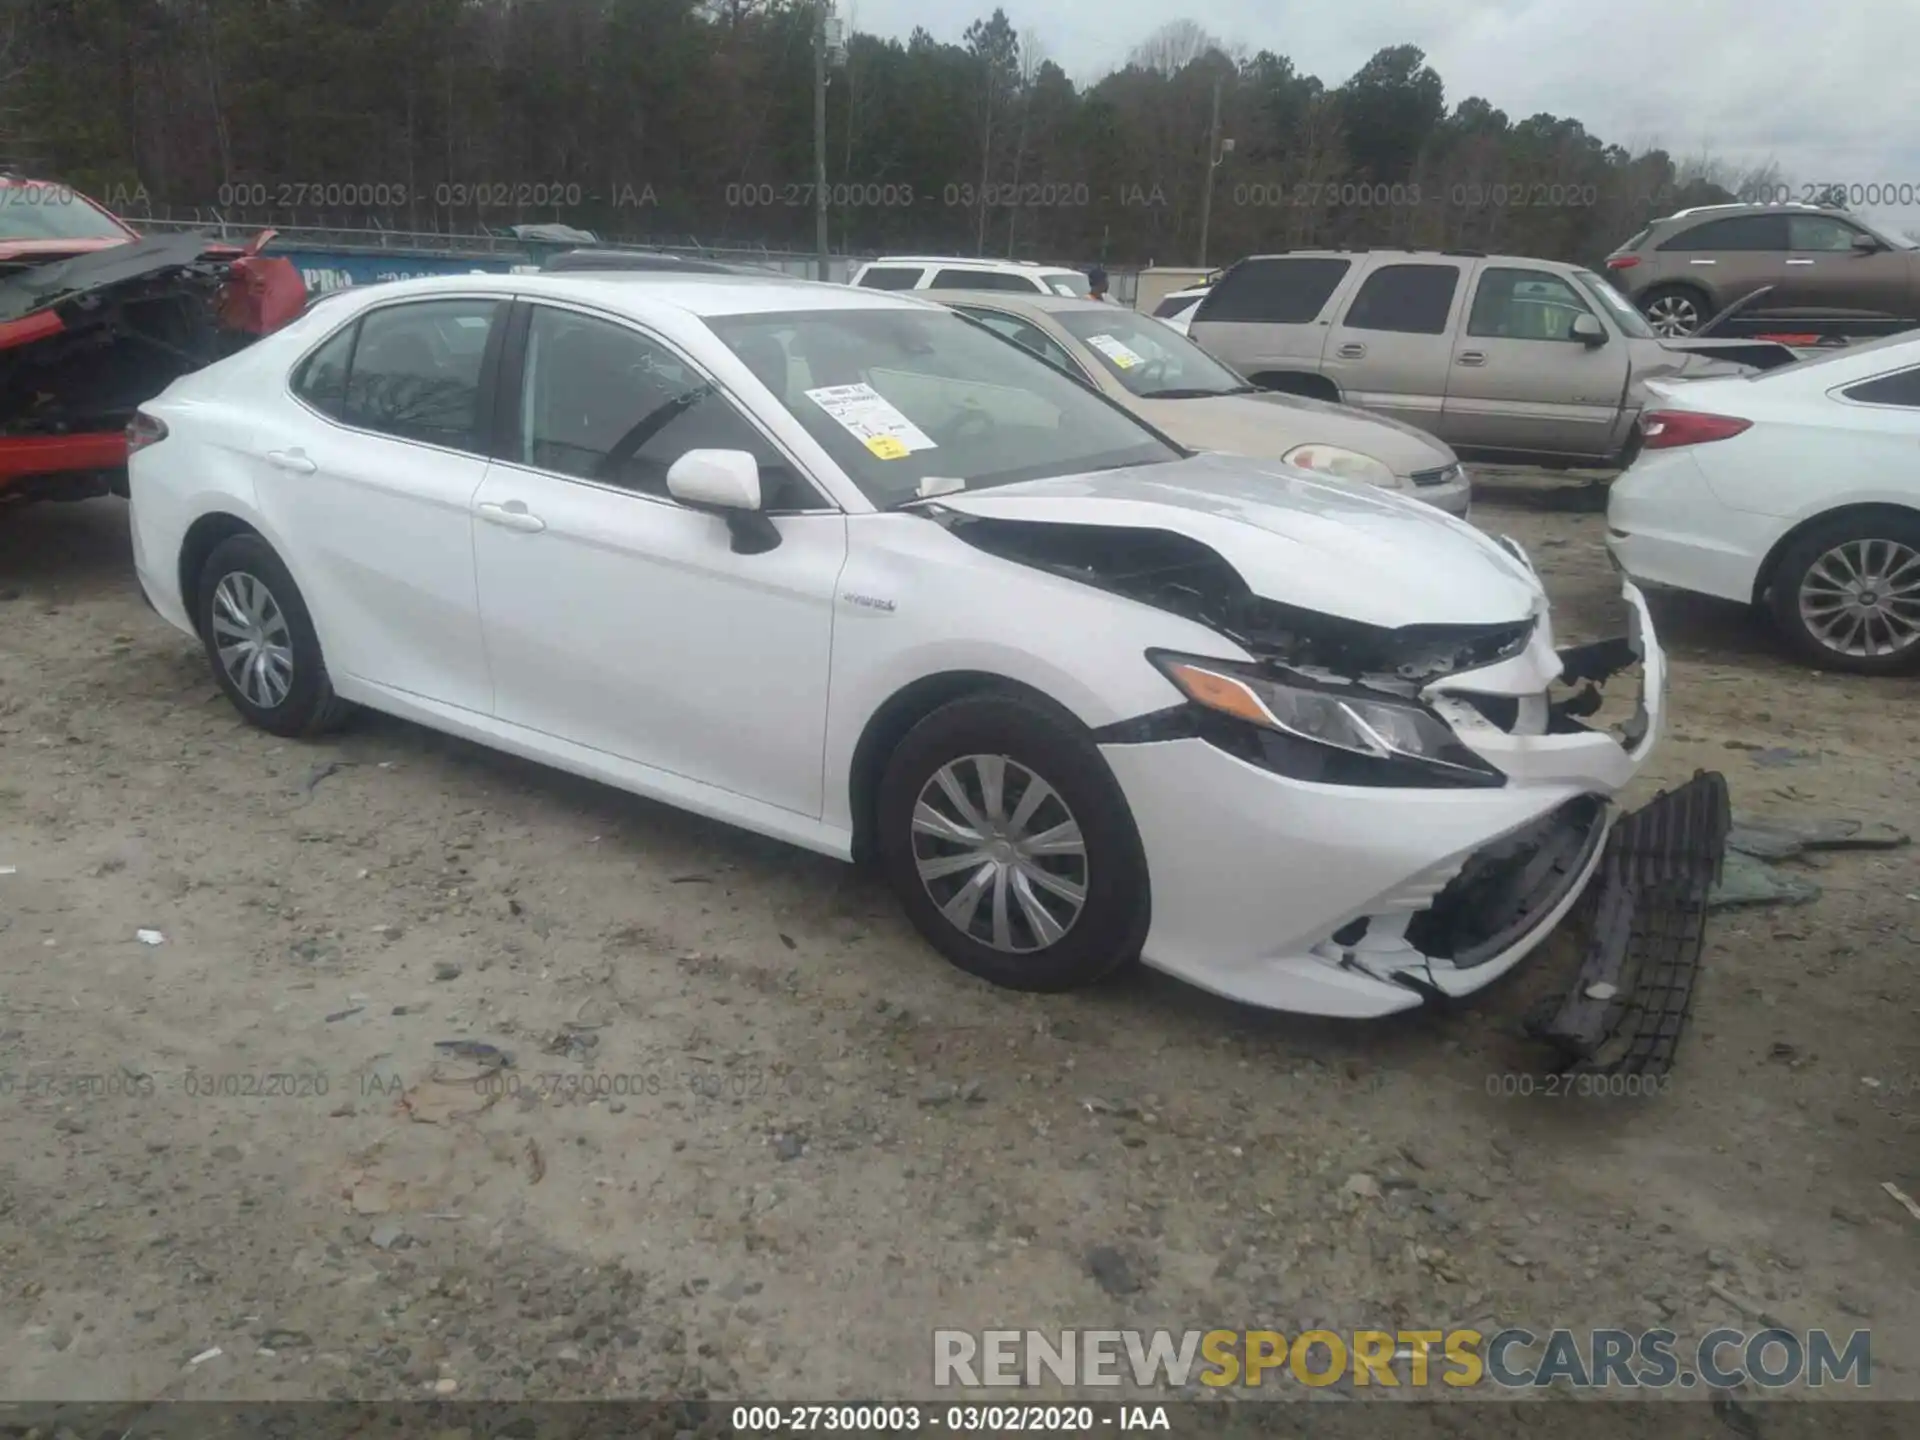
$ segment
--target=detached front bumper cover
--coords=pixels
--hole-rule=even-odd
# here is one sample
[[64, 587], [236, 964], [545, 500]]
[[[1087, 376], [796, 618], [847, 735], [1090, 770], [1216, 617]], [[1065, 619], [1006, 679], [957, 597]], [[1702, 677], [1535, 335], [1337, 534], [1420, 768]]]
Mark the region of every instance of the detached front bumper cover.
[[1542, 1007], [1529, 1019], [1530, 1032], [1562, 1053], [1565, 1071], [1581, 1074], [1662, 1076], [1671, 1068], [1689, 1013], [1704, 944], [1708, 896], [1720, 877], [1731, 823], [1728, 787], [1723, 774], [1702, 771], [1684, 785], [1661, 795], [1615, 824], [1596, 876], [1581, 905], [1589, 934], [1585, 955], [1572, 990], [1564, 999]]

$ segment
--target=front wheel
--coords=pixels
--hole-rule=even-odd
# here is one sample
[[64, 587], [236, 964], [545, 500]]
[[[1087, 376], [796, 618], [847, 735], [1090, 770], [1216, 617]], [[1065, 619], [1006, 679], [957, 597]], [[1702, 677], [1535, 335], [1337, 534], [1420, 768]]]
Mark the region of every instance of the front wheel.
[[1788, 546], [1774, 572], [1769, 602], [1777, 628], [1795, 651], [1815, 666], [1864, 674], [1894, 674], [1920, 668], [1920, 517], [1888, 511], [1845, 516], [1815, 527]]
[[1094, 984], [1137, 957], [1146, 932], [1149, 901], [1145, 857], [1125, 798], [1091, 737], [1069, 717], [1021, 696], [994, 692], [951, 701], [919, 722], [894, 749], [880, 787], [877, 819], [880, 854], [890, 883], [922, 936], [958, 967], [998, 985], [1026, 991], [1058, 991]]

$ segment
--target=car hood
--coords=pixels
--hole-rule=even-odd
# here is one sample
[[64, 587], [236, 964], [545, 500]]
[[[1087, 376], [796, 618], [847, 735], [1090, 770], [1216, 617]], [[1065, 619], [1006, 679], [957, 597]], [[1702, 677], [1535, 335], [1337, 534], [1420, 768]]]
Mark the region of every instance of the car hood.
[[1638, 384], [1654, 379], [1701, 379], [1746, 374], [1755, 367], [1715, 355], [1713, 349], [1728, 342], [1699, 342], [1699, 348], [1678, 348], [1691, 344], [1686, 341], [1664, 342], [1657, 339], [1633, 337], [1628, 339], [1632, 378]]
[[1536, 575], [1497, 541], [1429, 505], [1363, 484], [1345, 482], [1274, 462], [1213, 454], [1170, 463], [1030, 481], [938, 497], [938, 505], [966, 515], [1004, 521], [1173, 531], [1208, 546], [1238, 573], [1255, 595], [1280, 603], [1390, 629], [1417, 624], [1499, 624], [1543, 614], [1546, 599]]
[[1276, 460], [1298, 445], [1312, 443], [1341, 446], [1384, 462], [1398, 477], [1453, 464], [1457, 457], [1437, 439], [1411, 426], [1346, 407], [1301, 397], [1265, 393], [1162, 400], [1135, 398], [1128, 403], [1144, 418], [1189, 449]]

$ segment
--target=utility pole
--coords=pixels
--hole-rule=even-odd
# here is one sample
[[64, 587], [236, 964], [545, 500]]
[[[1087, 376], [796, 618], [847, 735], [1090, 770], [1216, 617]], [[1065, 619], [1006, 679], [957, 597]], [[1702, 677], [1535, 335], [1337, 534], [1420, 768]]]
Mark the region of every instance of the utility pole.
[[814, 36], [814, 118], [816, 243], [817, 251], [817, 279], [823, 283], [830, 279], [829, 243], [826, 176], [826, 95], [828, 80], [828, 56], [827, 17], [831, 0], [816, 0]]
[[1199, 248], [1199, 265], [1202, 269], [1206, 267], [1214, 177], [1220, 158], [1220, 113], [1222, 90], [1222, 79], [1216, 75], [1212, 92], [1212, 112], [1208, 143], [1208, 163], [1205, 179]]

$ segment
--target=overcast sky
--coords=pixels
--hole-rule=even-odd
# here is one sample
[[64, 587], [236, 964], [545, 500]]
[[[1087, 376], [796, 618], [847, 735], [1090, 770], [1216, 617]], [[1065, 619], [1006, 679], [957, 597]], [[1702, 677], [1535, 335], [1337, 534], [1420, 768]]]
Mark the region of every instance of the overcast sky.
[[[1920, 5], [1843, 0], [1823, 5], [1790, 0], [1285, 0], [1017, 0], [1002, 4], [1017, 32], [1037, 31], [1048, 56], [1082, 84], [1122, 64], [1133, 47], [1171, 19], [1189, 18], [1226, 43], [1287, 55], [1298, 69], [1337, 86], [1384, 45], [1418, 45], [1445, 82], [1448, 106], [1477, 93], [1516, 119], [1543, 111], [1576, 118], [1603, 140], [1637, 150], [1657, 143], [1678, 158], [1706, 152], [1744, 166], [1776, 159], [1790, 181], [1920, 186], [1920, 127], [1913, 123], [1912, 90], [1894, 74], [1893, 57], [1920, 55]], [[992, 0], [839, 0], [854, 29], [905, 38], [917, 23], [942, 40], [957, 42], [970, 21], [992, 13]], [[1856, 201], [1858, 213], [1920, 229], [1920, 206], [1878, 211]]]

